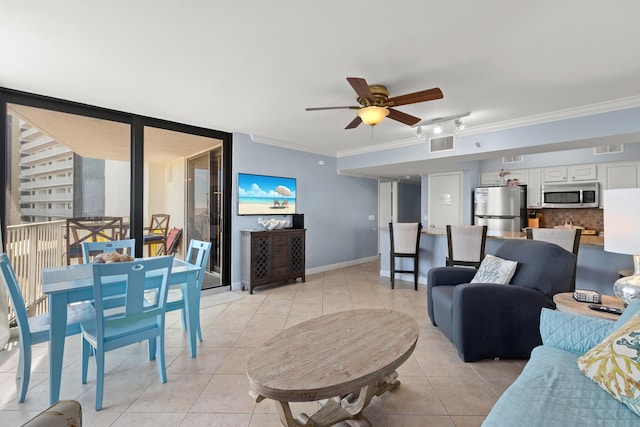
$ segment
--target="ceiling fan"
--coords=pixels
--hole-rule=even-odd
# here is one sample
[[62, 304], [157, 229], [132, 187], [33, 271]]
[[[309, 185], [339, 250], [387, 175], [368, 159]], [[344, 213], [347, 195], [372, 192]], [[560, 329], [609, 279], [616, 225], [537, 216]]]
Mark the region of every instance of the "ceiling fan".
[[307, 111], [311, 111], [337, 109], [352, 109], [357, 110], [357, 117], [347, 125], [345, 129], [352, 129], [357, 127], [362, 122], [369, 125], [374, 126], [380, 123], [387, 116], [392, 119], [410, 126], [414, 125], [420, 121], [420, 118], [404, 113], [393, 108], [398, 106], [429, 101], [443, 98], [442, 91], [438, 88], [434, 88], [390, 98], [389, 92], [385, 86], [376, 84], [370, 86], [364, 78], [348, 77], [347, 80], [357, 94], [356, 100], [361, 106], [317, 107], [304, 109]]

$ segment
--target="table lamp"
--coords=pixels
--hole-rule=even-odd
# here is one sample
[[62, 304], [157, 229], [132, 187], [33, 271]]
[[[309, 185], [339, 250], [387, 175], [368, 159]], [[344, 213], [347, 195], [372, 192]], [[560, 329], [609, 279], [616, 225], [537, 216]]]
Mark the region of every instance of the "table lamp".
[[640, 188], [604, 190], [604, 249], [609, 252], [633, 255], [634, 264], [634, 275], [621, 278], [615, 282], [613, 290], [615, 295], [626, 304], [635, 299], [640, 299]]

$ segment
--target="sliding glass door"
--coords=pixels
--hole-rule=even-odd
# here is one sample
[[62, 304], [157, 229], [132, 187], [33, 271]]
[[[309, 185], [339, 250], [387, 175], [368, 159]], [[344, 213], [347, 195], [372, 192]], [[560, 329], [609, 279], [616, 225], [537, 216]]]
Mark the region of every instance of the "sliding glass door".
[[[6, 191], [0, 199], [0, 221], [5, 248], [15, 268], [27, 302], [36, 313], [47, 309], [40, 291], [41, 269], [47, 267], [82, 262], [70, 250], [69, 220], [81, 218], [118, 218], [119, 230], [113, 232], [113, 238], [136, 238], [136, 256], [145, 256], [171, 252], [184, 260], [190, 238], [211, 241], [213, 246], [208, 269], [212, 274], [207, 286], [230, 285], [230, 234], [231, 172], [231, 134], [227, 133], [0, 88], [0, 105], [3, 118], [0, 122], [0, 184]], [[150, 250], [144, 239], [154, 215], [169, 216], [168, 229], [182, 230], [182, 240], [171, 248], [168, 240]]]

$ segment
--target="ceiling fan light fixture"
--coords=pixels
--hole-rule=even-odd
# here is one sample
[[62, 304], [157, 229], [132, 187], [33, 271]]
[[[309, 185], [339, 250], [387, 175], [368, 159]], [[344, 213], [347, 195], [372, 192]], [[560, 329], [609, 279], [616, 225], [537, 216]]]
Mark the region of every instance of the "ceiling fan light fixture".
[[462, 130], [465, 128], [465, 124], [458, 118], [457, 117], [454, 121], [454, 123], [456, 127], [457, 130]]
[[434, 134], [441, 134], [442, 132], [442, 127], [439, 123], [434, 129], [434, 131], [433, 129]]
[[389, 114], [389, 110], [383, 107], [375, 106], [370, 106], [368, 107], [364, 107], [358, 110], [357, 114], [362, 120], [366, 125], [374, 126], [382, 122], [385, 117]]

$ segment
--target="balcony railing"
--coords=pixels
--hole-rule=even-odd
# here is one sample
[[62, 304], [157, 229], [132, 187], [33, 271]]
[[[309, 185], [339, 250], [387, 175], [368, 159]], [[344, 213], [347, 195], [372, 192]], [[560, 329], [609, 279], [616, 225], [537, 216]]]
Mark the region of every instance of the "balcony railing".
[[[47, 298], [42, 294], [41, 273], [43, 268], [63, 265], [63, 256], [65, 249], [65, 221], [56, 221], [7, 226], [5, 248], [18, 280], [29, 315], [47, 313]], [[12, 311], [8, 314], [12, 317]]]

